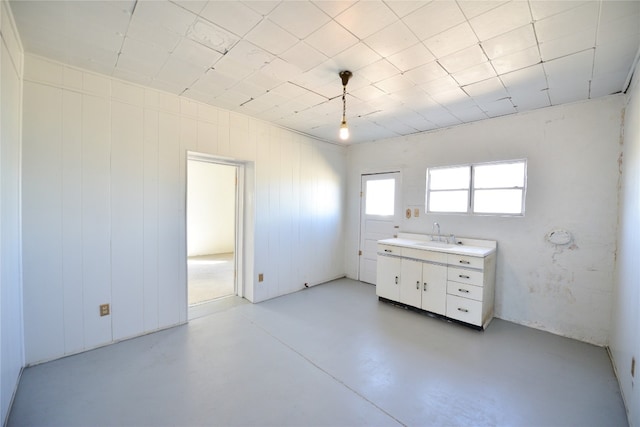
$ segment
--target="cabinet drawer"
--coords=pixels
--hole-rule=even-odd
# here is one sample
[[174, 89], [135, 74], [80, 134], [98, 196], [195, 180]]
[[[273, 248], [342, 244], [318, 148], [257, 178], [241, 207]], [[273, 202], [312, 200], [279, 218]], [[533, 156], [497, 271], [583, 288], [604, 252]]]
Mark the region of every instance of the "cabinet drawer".
[[447, 293], [449, 294], [472, 299], [478, 301], [482, 301], [483, 297], [483, 288], [479, 286], [465, 284], [456, 282], [448, 281], [447, 284]]
[[409, 258], [440, 263], [445, 264], [447, 263], [447, 254], [445, 253], [431, 251], [418, 249], [408, 248], [402, 248], [402, 256]]
[[462, 283], [470, 284], [478, 286], [483, 286], [483, 272], [453, 267], [450, 266], [448, 269], [448, 280], [457, 282]]
[[482, 302], [477, 301], [452, 295], [447, 295], [446, 316], [453, 319], [479, 326], [482, 326]]
[[379, 254], [394, 255], [400, 256], [401, 254], [401, 249], [399, 246], [395, 246], [382, 244], [378, 244], [377, 247], [377, 251]]
[[472, 268], [483, 269], [484, 267], [484, 258], [480, 257], [476, 257], [463, 255], [453, 254], [448, 254], [448, 264], [454, 266], [468, 267]]

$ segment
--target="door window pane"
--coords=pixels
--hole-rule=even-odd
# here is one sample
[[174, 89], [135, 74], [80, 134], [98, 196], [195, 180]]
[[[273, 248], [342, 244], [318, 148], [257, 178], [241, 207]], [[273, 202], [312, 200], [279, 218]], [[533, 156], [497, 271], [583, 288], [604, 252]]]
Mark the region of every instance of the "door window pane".
[[385, 179], [381, 180], [373, 180], [367, 181], [366, 186], [365, 195], [366, 199], [365, 204], [365, 213], [368, 215], [377, 215], [386, 216], [394, 214], [395, 188], [395, 179]]

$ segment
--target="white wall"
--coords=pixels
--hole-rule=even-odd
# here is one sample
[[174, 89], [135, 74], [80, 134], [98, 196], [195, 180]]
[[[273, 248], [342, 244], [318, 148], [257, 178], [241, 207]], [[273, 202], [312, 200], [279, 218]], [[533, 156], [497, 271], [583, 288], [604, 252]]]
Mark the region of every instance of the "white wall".
[[[498, 240], [496, 303], [496, 317], [600, 345], [608, 344], [616, 239], [618, 164], [623, 96], [612, 96], [598, 100], [544, 109], [401, 138], [351, 146], [348, 151], [348, 194], [347, 275], [356, 278], [359, 217], [358, 196], [361, 172], [402, 170], [404, 207], [420, 208], [421, 217], [402, 220], [401, 231], [430, 233], [434, 221], [440, 222], [443, 233]], [[525, 217], [502, 217], [424, 214], [426, 167], [528, 158], [528, 185]], [[568, 247], [556, 247], [545, 241], [545, 234], [556, 228], [566, 229], [574, 235], [574, 244]]]
[[[252, 119], [181, 98], [27, 55], [25, 61], [23, 136], [23, 207], [25, 352], [27, 363], [37, 363], [187, 321], [186, 285], [186, 152], [190, 150], [247, 162], [248, 187], [256, 189], [246, 196], [247, 219], [246, 230], [245, 296], [256, 302], [302, 289], [305, 283], [316, 284], [344, 275], [343, 229], [345, 181], [345, 149], [310, 139]], [[113, 305], [111, 317], [98, 317], [98, 305], [105, 303]], [[257, 283], [258, 273], [264, 273], [264, 282]]]
[[[612, 332], [610, 342], [610, 347], [620, 386], [626, 403], [631, 426], [640, 426], [640, 282], [638, 278], [638, 262], [640, 258], [640, 65], [637, 65], [629, 92], [624, 118], [624, 137], [621, 184], [620, 189], [620, 200], [616, 281], [616, 289], [613, 302]], [[631, 358], [635, 358], [635, 377], [631, 376]]]
[[9, 406], [15, 391], [24, 361], [23, 348], [21, 267], [20, 212], [20, 158], [21, 154], [20, 133], [23, 52], [7, 2], [3, 0], [0, 4], [0, 33], [1, 37], [0, 50], [0, 415], [0, 423], [4, 424], [7, 418]]
[[189, 256], [229, 253], [235, 251], [235, 215], [236, 193], [235, 189], [236, 171], [235, 166], [210, 163], [201, 161], [189, 160], [187, 171], [187, 252]]

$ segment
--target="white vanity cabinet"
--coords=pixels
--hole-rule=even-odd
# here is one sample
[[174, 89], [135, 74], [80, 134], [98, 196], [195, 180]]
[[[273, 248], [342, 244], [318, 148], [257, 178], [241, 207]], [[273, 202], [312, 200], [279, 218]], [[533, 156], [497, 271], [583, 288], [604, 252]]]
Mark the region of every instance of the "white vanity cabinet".
[[429, 236], [400, 233], [398, 238], [382, 240], [378, 244], [378, 262], [376, 294], [383, 300], [387, 300], [408, 307], [422, 310], [471, 325], [480, 330], [487, 325], [493, 316], [493, 298], [495, 278], [495, 258], [496, 242], [471, 239], [459, 239], [455, 245], [428, 241]]

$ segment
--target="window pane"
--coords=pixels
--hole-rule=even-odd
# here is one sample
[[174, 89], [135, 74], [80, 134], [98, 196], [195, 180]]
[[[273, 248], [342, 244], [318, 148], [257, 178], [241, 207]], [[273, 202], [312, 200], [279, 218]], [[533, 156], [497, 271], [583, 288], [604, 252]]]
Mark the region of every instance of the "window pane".
[[492, 164], [482, 165], [478, 165], [474, 167], [474, 188], [497, 188], [524, 187], [525, 165], [524, 161], [515, 163]]
[[429, 169], [429, 189], [433, 190], [452, 189], [464, 189], [469, 187], [470, 179], [470, 166], [463, 166], [461, 167], [443, 168]]
[[464, 190], [458, 191], [445, 191], [429, 192], [429, 212], [462, 212], [466, 213], [468, 210], [468, 191]]
[[366, 198], [365, 207], [365, 213], [368, 215], [394, 215], [395, 187], [395, 179], [385, 179], [383, 180], [375, 180], [367, 181], [365, 194]]
[[476, 190], [474, 193], [474, 213], [493, 213], [516, 214], [522, 214], [522, 200], [523, 190], [518, 189], [510, 190]]

